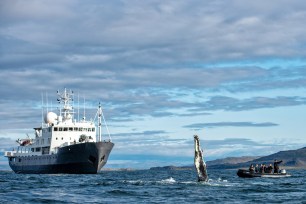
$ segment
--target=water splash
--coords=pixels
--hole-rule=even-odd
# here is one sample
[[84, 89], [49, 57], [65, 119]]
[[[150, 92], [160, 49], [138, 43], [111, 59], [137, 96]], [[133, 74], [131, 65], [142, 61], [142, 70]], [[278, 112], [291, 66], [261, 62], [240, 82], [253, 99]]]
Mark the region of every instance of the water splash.
[[172, 184], [176, 182], [176, 180], [174, 178], [170, 177], [169, 179], [165, 179], [160, 181], [160, 183], [167, 184]]

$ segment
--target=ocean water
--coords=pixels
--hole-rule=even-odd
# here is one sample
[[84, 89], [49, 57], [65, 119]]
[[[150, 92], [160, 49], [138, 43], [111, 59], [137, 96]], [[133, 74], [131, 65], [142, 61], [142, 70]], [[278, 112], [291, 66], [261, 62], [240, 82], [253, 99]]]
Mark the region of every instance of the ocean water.
[[251, 178], [247, 179], [238, 177], [235, 170], [208, 170], [210, 180], [206, 183], [201, 183], [197, 182], [196, 172], [192, 170], [137, 170], [133, 171], [103, 171], [95, 175], [78, 175], [60, 174], [56, 175], [16, 174], [10, 171], [0, 171], [0, 203], [110, 203], [306, 203], [306, 170], [287, 170], [293, 176], [285, 178]]

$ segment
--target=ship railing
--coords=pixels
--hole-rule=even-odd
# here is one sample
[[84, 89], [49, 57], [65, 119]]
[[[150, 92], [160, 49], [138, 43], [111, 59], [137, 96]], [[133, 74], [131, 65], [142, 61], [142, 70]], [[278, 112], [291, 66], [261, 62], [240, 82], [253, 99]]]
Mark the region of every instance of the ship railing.
[[66, 143], [63, 143], [56, 148], [56, 150], [59, 148], [66, 147], [64, 146], [69, 146], [69, 142], [64, 142]]
[[13, 155], [16, 156], [38, 156], [42, 155], [42, 152], [32, 152], [28, 151], [30, 152], [17, 153], [17, 152]]
[[66, 143], [62, 143], [59, 147], [59, 148], [69, 146], [71, 145], [81, 143], [79, 142], [64, 142]]
[[16, 152], [17, 151], [5, 151], [4, 154], [5, 157], [11, 157], [15, 156]]

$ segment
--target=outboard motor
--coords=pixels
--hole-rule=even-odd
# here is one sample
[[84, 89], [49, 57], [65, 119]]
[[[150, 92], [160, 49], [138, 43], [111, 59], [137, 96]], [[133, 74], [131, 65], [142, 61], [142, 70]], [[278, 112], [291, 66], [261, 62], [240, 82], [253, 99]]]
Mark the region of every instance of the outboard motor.
[[286, 174], [286, 170], [284, 169], [283, 169], [279, 172], [282, 174]]

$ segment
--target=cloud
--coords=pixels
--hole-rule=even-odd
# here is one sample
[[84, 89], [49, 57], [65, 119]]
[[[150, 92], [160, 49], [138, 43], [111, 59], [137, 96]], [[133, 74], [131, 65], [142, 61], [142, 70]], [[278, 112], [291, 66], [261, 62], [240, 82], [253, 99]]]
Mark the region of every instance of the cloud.
[[281, 96], [273, 98], [269, 97], [255, 97], [244, 99], [240, 99], [231, 97], [223, 96], [212, 96], [208, 101], [193, 105], [196, 107], [198, 104], [199, 108], [196, 108], [192, 111], [203, 110], [216, 110], [237, 111], [252, 110], [256, 109], [267, 108], [283, 107], [290, 106], [295, 106], [302, 105], [306, 104], [306, 99], [305, 97], [301, 97], [295, 96], [293, 97]]
[[102, 63], [111, 59], [111, 57], [107, 55], [75, 55], [70, 55], [72, 56], [67, 56], [67, 61], [73, 64], [74, 63], [83, 63], [87, 64], [89, 63], [93, 63], [97, 64]]
[[168, 133], [163, 130], [147, 130], [149, 131], [137, 132], [121, 133], [112, 134], [112, 136], [117, 137], [115, 138], [119, 138], [124, 137], [125, 138], [127, 137], [132, 138], [137, 140], [137, 138], [141, 138], [145, 140], [147, 139], [151, 139], [159, 135], [164, 135]]
[[274, 123], [268, 122], [263, 123], [245, 122], [219, 122], [215, 123], [198, 123], [184, 126], [184, 128], [188, 128], [197, 130], [205, 128], [209, 128], [224, 127], [270, 127], [277, 126], [279, 125]]
[[[160, 1], [138, 2], [128, 3], [120, 1], [104, 2], [93, 0], [86, 3], [79, 1], [46, 1], [42, 3], [35, 1], [28, 1], [25, 6], [24, 2], [15, 0], [11, 1], [6, 1], [1, 2], [1, 18], [3, 23], [0, 30], [1, 39], [8, 38], [12, 40], [4, 47], [10, 47], [14, 41], [23, 41], [27, 49], [16, 50], [12, 48], [5, 53], [16, 54], [34, 53], [38, 56], [52, 54], [60, 57], [53, 63], [66, 64], [61, 60], [73, 56], [86, 56], [90, 60], [90, 55], [97, 56], [107, 56], [107, 60], [100, 61], [101, 65], [123, 68], [130, 67], [145, 68], [146, 66], [181, 65], [190, 62], [213, 62], [267, 58], [292, 57], [305, 57], [301, 44], [306, 40], [304, 33], [305, 3], [300, 1], [294, 4], [290, 1], [284, 1], [277, 3], [269, 4], [269, 9], [266, 8], [267, 2], [259, 1], [250, 6], [236, 0], [230, 5], [225, 1], [209, 2], [195, 1], [189, 2], [179, 1], [175, 4], [168, 2]], [[28, 66], [25, 62], [19, 66]]]
[[[111, 113], [117, 118], [134, 118], [138, 116], [169, 117], [184, 117], [202, 115], [210, 115], [214, 111], [222, 110], [235, 112], [268, 108], [286, 107], [293, 106], [306, 105], [306, 97], [279, 96], [274, 98], [270, 97], [255, 97], [242, 99], [224, 96], [214, 96], [206, 100], [201, 98], [192, 102], [185, 100], [185, 97], [173, 97], [166, 94], [160, 94], [156, 95], [152, 94], [149, 96], [138, 93], [134, 95], [130, 95], [130, 102], [134, 101], [134, 103], [127, 104], [124, 106], [118, 107]], [[195, 98], [199, 98], [194, 94]]]
[[[173, 122], [190, 120], [190, 125], [204, 125], [194, 123], [196, 117], [214, 115], [216, 111], [238, 112], [268, 108], [301, 106], [306, 104], [306, 99], [302, 95], [306, 86], [305, 33], [306, 2], [285, 0], [267, 2], [262, 0], [246, 3], [240, 0], [233, 0], [230, 5], [225, 0], [209, 1], [198, 0], [169, 2], [161, 1], [108, 1], [90, 0], [85, 2], [80, 0], [53, 0], [41, 1], [2, 0], [0, 4], [0, 79], [0, 115], [0, 129], [7, 133], [12, 130], [26, 132], [31, 128], [41, 124], [41, 93], [48, 93], [50, 102], [55, 109], [56, 90], [66, 87], [80, 93], [81, 101], [86, 97], [88, 118], [95, 114], [97, 102], [102, 102], [105, 115], [111, 126], [119, 128], [118, 132], [124, 132], [120, 138], [132, 136], [138, 139], [146, 135], [153, 145], [152, 149], [159, 153], [167, 153], [159, 148], [160, 143], [155, 140], [164, 138], [167, 149], [179, 154], [179, 149], [174, 146], [183, 141], [171, 141], [175, 135], [181, 134], [179, 129], [187, 123], [177, 123], [178, 129], [166, 126], [147, 131], [148, 124], [161, 120]], [[232, 125], [253, 127], [278, 125], [271, 122], [237, 122], [229, 121], [217, 123], [224, 120], [216, 118], [216, 123], [204, 124], [215, 127]], [[142, 146], [138, 143], [133, 144], [123, 143], [135, 149]], [[149, 142], [145, 148], [149, 148]]]
[[[114, 122], [121, 122], [135, 120], [143, 120], [143, 117], [151, 116], [156, 118], [175, 117], [194, 117], [198, 115], [208, 115], [215, 111], [222, 110], [233, 112], [270, 108], [297, 106], [306, 104], [306, 97], [294, 96], [261, 97], [241, 98], [243, 99], [219, 95], [211, 97], [207, 99], [197, 95], [198, 91], [194, 93], [188, 90], [188, 95], [183, 96], [162, 90], [146, 89], [122, 92], [116, 91], [109, 91], [98, 88], [95, 92], [95, 88], [90, 89], [89, 85], [96, 83], [91, 79], [87, 79], [91, 82], [87, 84], [88, 88], [81, 88], [80, 99], [81, 110], [83, 110], [83, 96], [86, 96], [86, 106], [89, 106], [86, 111], [88, 117], [92, 117], [95, 115], [98, 102], [101, 100], [107, 120]], [[31, 81], [18, 81], [22, 74], [20, 73], [10, 77], [3, 76], [4, 80], [0, 84], [8, 78], [10, 78], [6, 84], [11, 84], [9, 88], [1, 90], [1, 95], [5, 95], [6, 99], [1, 100], [1, 113], [4, 117], [0, 119], [2, 126], [8, 128], [28, 128], [39, 123], [41, 116], [41, 95], [43, 90], [41, 85], [34, 83], [31, 85]], [[52, 102], [53, 109], [56, 113], [55, 89], [53, 92], [48, 92], [49, 110]], [[37, 75], [29, 73], [31, 78]], [[96, 98], [96, 92], [99, 92], [99, 98]], [[196, 100], [190, 101], [190, 96]], [[20, 98], [25, 98], [26, 100], [20, 101]], [[61, 80], [56, 80], [59, 85]], [[70, 80], [80, 81], [74, 78]], [[51, 86], [46, 85], [49, 90]], [[55, 80], [51, 76], [51, 81]], [[183, 90], [178, 93], [186, 92]], [[28, 88], [29, 86], [33, 86], [33, 88]], [[77, 95], [74, 100], [77, 101]], [[76, 107], [78, 102], [75, 102]], [[18, 116], [16, 119], [16, 113]]]
[[56, 0], [52, 2], [50, 1], [41, 2], [37, 1], [33, 1], [25, 2], [17, 0], [9, 1], [10, 0], [1, 1], [1, 16], [6, 18], [2, 20], [17, 22], [28, 20], [37, 20], [35, 21], [44, 20], [48, 20], [55, 17], [58, 18], [63, 18], [70, 17], [71, 13], [68, 8], [71, 4], [71, 1], [60, 1]]

